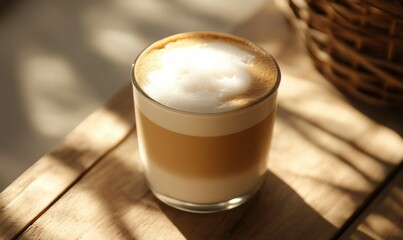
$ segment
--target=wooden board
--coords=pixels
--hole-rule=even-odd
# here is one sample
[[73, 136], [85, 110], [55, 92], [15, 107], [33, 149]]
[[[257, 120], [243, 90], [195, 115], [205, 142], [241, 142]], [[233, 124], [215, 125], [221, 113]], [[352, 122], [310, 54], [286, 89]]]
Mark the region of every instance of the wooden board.
[[44, 212], [92, 167], [96, 163], [113, 148], [120, 143], [133, 127], [133, 104], [130, 86], [127, 86], [104, 106], [92, 114], [73, 131], [57, 146], [48, 154], [43, 157], [25, 172], [14, 182], [0, 194], [0, 239], [10, 239], [19, 234], [23, 231]]
[[[20, 239], [63, 239], [80, 237], [87, 239], [224, 239], [236, 236], [242, 239], [252, 236], [256, 239], [266, 236], [274, 239], [294, 237], [301, 234], [317, 239], [325, 233], [333, 232], [335, 228], [304, 202], [302, 198], [276, 175], [269, 173], [262, 192], [248, 204], [232, 211], [204, 215], [181, 212], [166, 206], [156, 200], [147, 189], [140, 165], [134, 132], [125, 142], [107, 156], [85, 176], [57, 202], [22, 235]], [[297, 215], [305, 215], [307, 222], [314, 223], [320, 226], [313, 231], [300, 224]]]
[[[302, 239], [330, 239], [353, 213], [379, 181], [375, 180], [373, 185], [367, 186], [368, 190], [363, 189], [358, 192], [353, 190], [367, 183], [361, 172], [371, 172], [378, 169], [363, 167], [362, 171], [356, 171], [344, 162], [331, 154], [325, 153], [316, 153], [305, 139], [298, 136], [298, 129], [284, 123], [282, 117], [279, 117], [275, 135], [277, 142], [274, 146], [269, 173], [262, 191], [253, 199], [245, 205], [227, 212], [203, 215], [182, 212], [166, 206], [155, 199], [147, 189], [139, 159], [135, 132], [94, 167], [61, 198], [23, 233], [20, 239], [64, 239], [73, 238], [96, 239], [101, 238], [112, 239]], [[371, 158], [361, 158], [360, 161], [373, 162]], [[304, 144], [306, 152], [299, 149], [299, 144]], [[284, 149], [291, 152], [286, 155]], [[338, 187], [342, 183], [347, 187]], [[318, 174], [317, 179], [311, 177]]]
[[353, 231], [351, 239], [356, 240], [381, 239], [390, 240], [399, 240], [403, 239], [403, 168], [401, 167], [399, 171], [390, 182], [389, 186], [386, 186], [383, 190], [371, 203], [365, 210], [362, 215], [357, 221], [357, 227], [352, 229]]
[[[278, 11], [269, 6], [233, 32], [255, 41], [271, 51], [279, 62], [283, 76], [279, 94], [279, 103], [272, 148], [268, 165], [269, 173], [262, 191], [253, 199], [243, 206], [227, 212], [205, 215], [185, 213], [166, 206], [157, 201], [147, 190], [138, 157], [135, 130], [127, 137], [133, 118], [131, 104], [118, 104], [110, 108], [110, 112], [120, 112], [126, 127], [113, 144], [105, 146], [106, 150], [97, 155], [95, 164], [61, 184], [56, 185], [49, 193], [33, 189], [24, 199], [28, 204], [14, 214], [11, 207], [17, 195], [12, 192], [24, 192], [24, 188], [14, 184], [2, 197], [0, 221], [6, 222], [9, 226], [18, 221], [18, 227], [0, 227], [3, 236], [18, 236], [22, 239], [96, 239], [100, 238], [123, 239], [328, 239], [340, 235], [339, 231], [354, 219], [356, 210], [363, 206], [365, 201], [403, 159], [403, 142], [394, 122], [402, 122], [402, 114], [393, 110], [371, 110], [371, 115], [366, 115], [368, 108], [353, 103], [341, 94], [314, 69], [303, 48]], [[116, 128], [112, 125], [93, 127], [107, 137]], [[30, 177], [45, 176], [49, 173], [44, 170], [36, 175], [30, 172], [22, 176], [20, 182], [29, 182]], [[70, 154], [60, 156], [57, 166], [63, 166], [71, 160]], [[37, 189], [47, 188], [52, 181], [42, 181]], [[130, 94], [120, 94], [120, 98], [131, 101]], [[23, 216], [31, 206], [35, 207], [34, 212]], [[82, 144], [67, 147], [73, 152]], [[45, 203], [38, 206], [30, 200]]]

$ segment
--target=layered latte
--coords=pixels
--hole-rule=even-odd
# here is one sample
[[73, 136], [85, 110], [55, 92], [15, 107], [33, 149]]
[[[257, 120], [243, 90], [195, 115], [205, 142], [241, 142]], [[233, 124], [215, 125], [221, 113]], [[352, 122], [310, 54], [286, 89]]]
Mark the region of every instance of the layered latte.
[[159, 195], [192, 204], [211, 204], [223, 202], [246, 195], [259, 187], [266, 170], [267, 156], [270, 144], [275, 114], [276, 94], [280, 79], [280, 72], [274, 59], [265, 51], [251, 42], [229, 35], [206, 32], [195, 32], [175, 35], [156, 42], [150, 46], [138, 57], [133, 72], [135, 106], [139, 148], [146, 177], [152, 190]]

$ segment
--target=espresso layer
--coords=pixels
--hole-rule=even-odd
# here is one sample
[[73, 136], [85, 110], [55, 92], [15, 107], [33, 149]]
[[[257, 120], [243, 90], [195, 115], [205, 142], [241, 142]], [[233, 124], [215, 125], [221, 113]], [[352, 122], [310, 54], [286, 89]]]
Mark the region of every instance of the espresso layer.
[[255, 168], [260, 171], [266, 169], [266, 162], [267, 154], [270, 144], [275, 110], [259, 123], [247, 129], [231, 134], [221, 136], [205, 137], [191, 136], [173, 132], [158, 125], [148, 119], [137, 107], [136, 112], [136, 118], [137, 124], [142, 127], [138, 129], [143, 155], [144, 158], [163, 169], [179, 176], [186, 176], [196, 178], [219, 178], [225, 176], [235, 175], [249, 169]]

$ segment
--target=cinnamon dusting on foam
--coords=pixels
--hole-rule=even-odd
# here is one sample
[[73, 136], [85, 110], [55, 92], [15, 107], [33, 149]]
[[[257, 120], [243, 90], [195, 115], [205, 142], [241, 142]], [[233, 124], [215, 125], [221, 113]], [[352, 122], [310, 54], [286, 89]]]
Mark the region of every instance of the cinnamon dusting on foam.
[[275, 87], [276, 79], [278, 74], [276, 65], [272, 57], [263, 50], [248, 41], [227, 35], [212, 33], [190, 33], [173, 36], [156, 43], [145, 50], [138, 58], [135, 69], [136, 82], [148, 96], [161, 103], [172, 108], [190, 112], [207, 113], [224, 112], [242, 108], [253, 104], [261, 99]]

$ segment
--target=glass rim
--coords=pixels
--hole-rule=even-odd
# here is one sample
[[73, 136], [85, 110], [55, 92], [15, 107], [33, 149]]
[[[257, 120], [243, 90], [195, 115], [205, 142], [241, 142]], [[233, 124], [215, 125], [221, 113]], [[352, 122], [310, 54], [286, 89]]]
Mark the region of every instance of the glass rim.
[[[141, 95], [150, 100], [154, 103], [163, 108], [176, 112], [189, 115], [193, 115], [202, 116], [200, 115], [215, 116], [239, 112], [247, 110], [261, 103], [276, 93], [279, 87], [281, 80], [281, 72], [278, 64], [274, 57], [267, 51], [265, 49], [249, 40], [242, 38], [229, 34], [220, 33], [203, 31], [204, 32], [185, 32], [172, 35], [154, 42], [150, 44], [146, 47], [140, 52], [132, 63], [130, 76], [132, 84]], [[267, 53], [269, 57], [273, 60], [277, 73], [277, 74], [273, 88], [262, 96], [259, 100], [249, 105], [239, 108], [231, 110], [220, 112], [205, 112], [207, 113], [199, 112], [193, 112], [174, 108], [161, 103], [154, 99], [145, 92], [143, 90], [139, 85], [136, 80], [135, 74], [134, 72], [136, 64], [140, 56], [149, 48], [156, 43], [166, 38], [189, 33], [198, 33], [218, 35], [226, 36], [233, 39], [240, 39], [258, 48]]]

